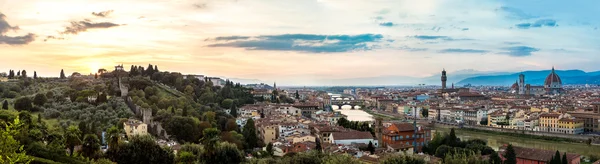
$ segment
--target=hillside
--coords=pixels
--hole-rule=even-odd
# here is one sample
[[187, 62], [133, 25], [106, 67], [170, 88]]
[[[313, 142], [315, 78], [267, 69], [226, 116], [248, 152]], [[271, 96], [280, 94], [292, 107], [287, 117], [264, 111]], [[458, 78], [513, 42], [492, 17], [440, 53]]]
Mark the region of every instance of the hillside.
[[[520, 73], [511, 73], [513, 74], [479, 76], [464, 79], [457, 83], [461, 85], [469, 84], [474, 85], [507, 86], [511, 85], [517, 81]], [[600, 72], [586, 72], [579, 70], [556, 70], [556, 72], [561, 78], [564, 84], [600, 84]], [[525, 83], [533, 85], [543, 85], [546, 77], [550, 74], [551, 70], [543, 70], [539, 71], [528, 71], [522, 72], [525, 76]]]

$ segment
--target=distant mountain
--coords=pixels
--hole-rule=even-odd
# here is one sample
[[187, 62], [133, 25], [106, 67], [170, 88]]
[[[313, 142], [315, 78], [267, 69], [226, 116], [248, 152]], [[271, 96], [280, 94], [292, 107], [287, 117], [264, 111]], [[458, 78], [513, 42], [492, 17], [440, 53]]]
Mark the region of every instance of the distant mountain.
[[[319, 83], [326, 85], [348, 85], [367, 86], [390, 85], [399, 85], [414, 86], [418, 84], [435, 85], [441, 85], [441, 70], [439, 73], [426, 77], [422, 78], [418, 77], [402, 76], [388, 76], [366, 77], [354, 78], [334, 79], [320, 80]], [[447, 72], [447, 81], [449, 86], [454, 82], [458, 82], [464, 79], [472, 77], [487, 75], [496, 75], [509, 74], [505, 72], [487, 72], [479, 71], [471, 69], [465, 69], [452, 72]]]
[[[457, 83], [460, 85], [470, 84], [473, 85], [484, 85], [503, 86], [507, 86], [511, 85], [517, 81], [520, 73], [510, 73], [512, 74], [496, 75], [489, 75], [479, 76], [467, 78]], [[557, 70], [555, 71], [561, 78], [563, 84], [600, 84], [600, 71], [592, 72], [585, 72], [581, 70]], [[550, 74], [551, 70], [543, 70], [539, 71], [528, 71], [522, 72], [525, 76], [525, 83], [533, 85], [543, 85], [546, 77]]]
[[[460, 81], [461, 81], [468, 78], [480, 76], [488, 76], [497, 75], [510, 74], [507, 72], [489, 72], [479, 71], [471, 69], [467, 69], [465, 70], [460, 70], [452, 72], [447, 72], [447, 85], [449, 86], [453, 83], [455, 83], [455, 85], [459, 85]], [[421, 79], [421, 83], [423, 83], [429, 85], [441, 85], [441, 70], [439, 73], [428, 77], [424, 78]]]

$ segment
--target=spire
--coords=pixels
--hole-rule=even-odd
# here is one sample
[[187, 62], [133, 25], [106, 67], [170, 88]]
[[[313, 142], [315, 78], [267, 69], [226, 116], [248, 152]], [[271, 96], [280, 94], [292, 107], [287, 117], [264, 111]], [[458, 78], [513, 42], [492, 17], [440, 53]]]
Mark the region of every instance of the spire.
[[556, 72], [555, 71], [555, 69], [553, 65], [552, 67], [552, 73]]

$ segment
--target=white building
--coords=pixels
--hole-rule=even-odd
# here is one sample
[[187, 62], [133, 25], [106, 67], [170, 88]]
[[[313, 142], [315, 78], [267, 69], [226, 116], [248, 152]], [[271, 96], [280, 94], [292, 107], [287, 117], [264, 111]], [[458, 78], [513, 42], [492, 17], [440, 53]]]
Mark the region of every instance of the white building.
[[346, 131], [342, 132], [332, 132], [330, 136], [330, 140], [332, 144], [341, 145], [350, 145], [353, 143], [362, 144], [366, 144], [368, 145], [370, 141], [375, 147], [378, 147], [378, 143], [371, 134], [370, 132], [352, 131]]

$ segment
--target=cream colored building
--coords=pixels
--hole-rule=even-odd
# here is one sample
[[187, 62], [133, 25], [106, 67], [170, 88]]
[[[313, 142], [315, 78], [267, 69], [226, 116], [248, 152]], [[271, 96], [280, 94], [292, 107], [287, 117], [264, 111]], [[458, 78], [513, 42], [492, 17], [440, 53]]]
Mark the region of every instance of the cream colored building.
[[123, 123], [124, 125], [124, 129], [128, 138], [129, 138], [136, 135], [146, 135], [148, 134], [147, 129], [148, 129], [147, 124], [144, 123], [138, 120], [130, 119], [128, 121]]
[[259, 127], [259, 134], [260, 138], [265, 142], [263, 143], [267, 144], [272, 142], [276, 142], [274, 141], [277, 140], [278, 134], [278, 129], [279, 125], [264, 125]]
[[304, 134], [306, 135], [294, 135], [286, 138], [287, 140], [292, 141], [292, 144], [296, 144], [297, 143], [309, 141], [312, 142], [316, 142], [316, 138], [315, 136]]

